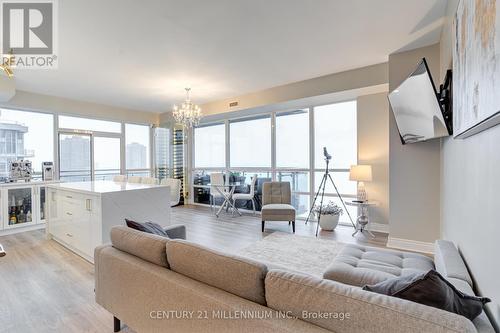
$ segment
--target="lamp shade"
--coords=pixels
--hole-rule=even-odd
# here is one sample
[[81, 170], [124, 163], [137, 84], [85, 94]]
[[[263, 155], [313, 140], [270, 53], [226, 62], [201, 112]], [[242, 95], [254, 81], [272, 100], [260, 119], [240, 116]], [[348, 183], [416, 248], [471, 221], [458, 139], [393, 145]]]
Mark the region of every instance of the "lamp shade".
[[367, 181], [372, 181], [372, 169], [370, 165], [352, 165], [350, 169], [350, 171], [349, 180], [354, 181], [358, 181], [362, 182]]

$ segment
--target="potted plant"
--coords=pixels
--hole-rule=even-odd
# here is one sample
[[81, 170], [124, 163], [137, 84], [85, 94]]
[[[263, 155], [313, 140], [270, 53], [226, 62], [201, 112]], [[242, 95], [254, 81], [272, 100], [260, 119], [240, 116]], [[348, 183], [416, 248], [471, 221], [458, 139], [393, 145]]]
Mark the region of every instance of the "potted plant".
[[[342, 215], [343, 211], [341, 207], [334, 203], [335, 202], [329, 201], [326, 205], [320, 206], [319, 205], [315, 206], [313, 211], [316, 215], [316, 216], [320, 218], [320, 226], [323, 230], [330, 231], [334, 230], [338, 224], [340, 215]], [[321, 217], [319, 215], [321, 210]]]

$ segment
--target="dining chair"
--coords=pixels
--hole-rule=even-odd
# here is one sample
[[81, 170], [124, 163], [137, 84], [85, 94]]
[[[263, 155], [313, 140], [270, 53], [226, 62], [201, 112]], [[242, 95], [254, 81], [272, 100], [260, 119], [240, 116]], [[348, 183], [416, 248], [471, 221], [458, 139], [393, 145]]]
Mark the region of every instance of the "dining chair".
[[113, 181], [116, 182], [125, 182], [127, 181], [127, 177], [124, 175], [116, 175], [113, 177]]
[[154, 177], [142, 177], [141, 179], [141, 183], [144, 184], [149, 184], [154, 185], [158, 184], [158, 180]]
[[215, 200], [218, 199], [224, 199], [224, 196], [219, 192], [221, 191], [225, 191], [225, 189], [221, 189], [214, 185], [224, 185], [225, 183], [224, 179], [224, 175], [225, 174], [216, 172], [217, 173], [211, 173], [210, 176], [210, 181], [211, 185], [210, 190], [210, 206], [212, 210], [215, 205]]
[[233, 197], [233, 204], [236, 205], [236, 201], [239, 200], [251, 201], [252, 203], [253, 212], [254, 216], [256, 214], [255, 193], [255, 188], [257, 179], [257, 175], [254, 175], [251, 180], [250, 188], [249, 193], [237, 193], [233, 194], [232, 199]]
[[177, 205], [180, 201], [180, 195], [181, 183], [180, 179], [169, 178], [165, 178], [161, 180], [160, 185], [166, 185], [170, 187], [170, 206], [172, 207]]
[[138, 176], [131, 176], [129, 177], [128, 177], [127, 181], [130, 183], [141, 183], [142, 177]]

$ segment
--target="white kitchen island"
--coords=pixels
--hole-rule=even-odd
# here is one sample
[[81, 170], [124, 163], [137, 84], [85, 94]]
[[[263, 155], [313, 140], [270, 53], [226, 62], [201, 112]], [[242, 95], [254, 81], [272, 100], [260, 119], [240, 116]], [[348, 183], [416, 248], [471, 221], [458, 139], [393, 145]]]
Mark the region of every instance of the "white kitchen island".
[[107, 181], [90, 181], [53, 184], [47, 186], [49, 197], [48, 201], [47, 230], [48, 237], [52, 238], [61, 244], [89, 261], [93, 263], [93, 255], [95, 247], [110, 242], [110, 230], [112, 226], [125, 224], [125, 218], [140, 222], [151, 221], [167, 227], [170, 223], [170, 190], [169, 186]]

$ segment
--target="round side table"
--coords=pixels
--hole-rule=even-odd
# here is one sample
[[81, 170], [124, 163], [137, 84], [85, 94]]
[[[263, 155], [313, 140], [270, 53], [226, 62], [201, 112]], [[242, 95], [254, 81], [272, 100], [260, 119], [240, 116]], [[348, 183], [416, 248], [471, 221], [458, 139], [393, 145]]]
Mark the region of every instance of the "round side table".
[[356, 220], [355, 232], [351, 235], [354, 236], [359, 232], [363, 233], [364, 232], [368, 233], [370, 236], [375, 237], [375, 236], [371, 231], [366, 228], [369, 222], [369, 217], [368, 208], [372, 206], [376, 206], [378, 204], [373, 201], [366, 201], [362, 202], [350, 200], [345, 202], [349, 206], [354, 206], [358, 208], [358, 216]]

